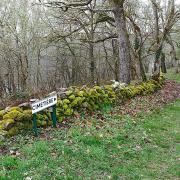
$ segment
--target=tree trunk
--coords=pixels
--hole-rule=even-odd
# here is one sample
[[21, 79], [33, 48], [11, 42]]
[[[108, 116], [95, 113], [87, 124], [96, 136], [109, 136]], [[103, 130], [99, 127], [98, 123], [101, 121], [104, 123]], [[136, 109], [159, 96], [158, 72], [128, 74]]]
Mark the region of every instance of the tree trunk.
[[40, 59], [41, 61], [40, 54], [40, 49], [38, 50], [37, 61], [37, 67], [36, 80], [36, 86], [38, 90], [40, 86], [40, 78], [41, 74], [40, 69]]
[[180, 71], [180, 60], [176, 59], [175, 72], [176, 73], [178, 74]]
[[77, 80], [77, 61], [75, 52], [71, 47], [67, 40], [65, 38], [64, 40], [65, 42], [67, 47], [68, 47], [69, 50], [72, 56], [71, 69], [72, 73], [71, 71], [70, 85], [75, 85]]
[[89, 52], [90, 66], [91, 80], [91, 84], [94, 84], [95, 82], [94, 83], [95, 79], [95, 67], [94, 52], [94, 48], [93, 43], [90, 43], [89, 46]]
[[117, 32], [118, 36], [119, 45], [119, 49], [120, 67], [120, 80], [123, 82], [127, 84], [129, 84], [131, 80], [130, 71], [131, 71], [130, 66], [131, 59], [130, 52], [130, 44], [128, 35], [126, 26], [126, 22], [125, 17], [123, 5], [124, 4], [124, 0], [120, 1], [117, 1], [113, 0], [113, 9], [116, 25]]
[[136, 67], [136, 71], [137, 77], [139, 77], [139, 73], [140, 71], [140, 75], [143, 81], [146, 81], [147, 79], [146, 75], [145, 70], [142, 59], [142, 49], [143, 45], [141, 32], [141, 28], [136, 24], [135, 20], [129, 16], [128, 17], [133, 26], [134, 30], [135, 37], [134, 44], [134, 48], [132, 50], [134, 51], [132, 51], [134, 54], [136, 60], [137, 58], [138, 63], [137, 61], [138, 65], [138, 70]]
[[115, 68], [114, 72], [115, 80], [118, 81], [119, 81], [119, 68], [120, 70], [119, 63], [119, 58], [118, 53], [119, 55], [118, 49], [118, 45], [117, 40], [113, 39], [112, 40], [112, 45], [113, 51], [113, 55], [115, 62]]
[[153, 78], [157, 79], [158, 76], [159, 78], [160, 72], [160, 65], [161, 67], [160, 59], [162, 51], [162, 43], [160, 42], [159, 35], [159, 17], [158, 13], [157, 4], [156, 0], [154, 1], [151, 0], [153, 8], [154, 20], [155, 21], [154, 28], [154, 33], [156, 34], [154, 34], [156, 42], [157, 48], [156, 52], [155, 53], [155, 57], [154, 66], [153, 77], [151, 78], [155, 79]]
[[23, 55], [25, 56], [22, 56], [21, 61], [21, 90], [24, 91], [26, 90], [28, 83], [27, 84], [28, 74], [28, 62], [27, 55]]
[[141, 56], [141, 52], [138, 53], [140, 53], [139, 56], [139, 60], [140, 70], [141, 76], [143, 81], [147, 81], [147, 79], [145, 71], [144, 66], [142, 62]]
[[165, 61], [165, 55], [166, 54], [162, 53], [161, 58], [161, 67], [162, 73], [167, 73], [167, 71]]

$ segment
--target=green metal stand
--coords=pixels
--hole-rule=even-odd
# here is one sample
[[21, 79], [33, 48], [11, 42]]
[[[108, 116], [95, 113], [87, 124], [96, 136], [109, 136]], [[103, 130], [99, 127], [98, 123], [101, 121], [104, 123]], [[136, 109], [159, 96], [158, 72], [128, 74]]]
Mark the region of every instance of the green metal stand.
[[36, 137], [38, 136], [37, 123], [37, 115], [35, 114], [33, 114], [33, 130]]
[[52, 108], [51, 116], [53, 123], [53, 127], [56, 128], [57, 127], [57, 123], [56, 112], [56, 105], [52, 106]]
[[[57, 127], [57, 123], [56, 110], [56, 105], [55, 105], [53, 106], [52, 107], [52, 111], [49, 113], [51, 113], [51, 117], [53, 122], [53, 127], [56, 128]], [[37, 121], [37, 114], [35, 114], [37, 113], [33, 114], [33, 128], [34, 134], [37, 138], [38, 134]]]

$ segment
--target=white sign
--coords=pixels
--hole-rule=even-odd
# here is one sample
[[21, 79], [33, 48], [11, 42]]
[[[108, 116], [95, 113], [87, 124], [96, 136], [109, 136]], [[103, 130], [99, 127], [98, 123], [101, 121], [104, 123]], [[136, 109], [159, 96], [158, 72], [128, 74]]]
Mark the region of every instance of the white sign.
[[57, 94], [53, 94], [48, 97], [42, 100], [37, 101], [31, 104], [32, 110], [32, 114], [34, 114], [41, 111], [54, 105], [57, 103]]

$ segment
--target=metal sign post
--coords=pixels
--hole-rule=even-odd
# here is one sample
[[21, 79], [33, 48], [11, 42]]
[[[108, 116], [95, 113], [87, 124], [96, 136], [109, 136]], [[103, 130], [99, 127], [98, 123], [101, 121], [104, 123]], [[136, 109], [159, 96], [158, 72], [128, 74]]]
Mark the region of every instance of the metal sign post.
[[33, 129], [35, 136], [38, 136], [37, 121], [37, 113], [45, 109], [50, 108], [51, 117], [53, 122], [53, 127], [55, 128], [57, 123], [56, 110], [57, 96], [56, 92], [51, 93], [47, 98], [46, 98], [42, 100], [37, 100], [35, 99], [31, 100], [32, 104], [31, 103], [33, 118]]
[[33, 114], [33, 129], [35, 136], [38, 136], [37, 123], [37, 114]]
[[56, 116], [56, 106], [55, 104], [52, 108], [51, 116], [53, 123], [53, 127], [56, 128], [57, 119]]

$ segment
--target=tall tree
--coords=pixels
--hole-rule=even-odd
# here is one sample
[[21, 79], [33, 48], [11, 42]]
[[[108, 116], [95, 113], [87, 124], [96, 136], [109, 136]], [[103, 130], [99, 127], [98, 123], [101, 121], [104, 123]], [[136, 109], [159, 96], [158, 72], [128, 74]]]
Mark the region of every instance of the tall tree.
[[131, 61], [130, 48], [130, 44], [127, 29], [126, 24], [126, 20], [124, 10], [124, 6], [125, 0], [110, 0], [111, 3], [113, 8], [113, 11], [115, 19], [117, 32], [118, 36], [119, 46], [119, 50], [120, 68], [120, 80], [125, 83], [128, 84], [130, 83], [131, 79], [130, 71], [131, 73], [130, 66]]

